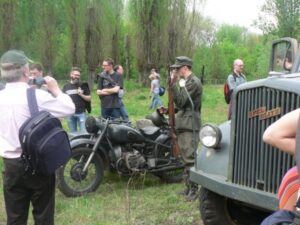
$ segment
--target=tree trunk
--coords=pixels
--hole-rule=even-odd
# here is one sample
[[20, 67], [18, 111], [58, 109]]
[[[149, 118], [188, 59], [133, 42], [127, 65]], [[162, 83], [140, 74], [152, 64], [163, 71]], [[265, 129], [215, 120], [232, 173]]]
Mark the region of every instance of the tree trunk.
[[130, 68], [130, 64], [129, 49], [129, 36], [130, 35], [126, 34], [124, 43], [125, 55], [125, 76], [128, 81], [130, 78], [129, 74]]
[[94, 70], [88, 70], [88, 83], [90, 91], [91, 93], [93, 90], [94, 84], [93, 86], [94, 82], [95, 72]]

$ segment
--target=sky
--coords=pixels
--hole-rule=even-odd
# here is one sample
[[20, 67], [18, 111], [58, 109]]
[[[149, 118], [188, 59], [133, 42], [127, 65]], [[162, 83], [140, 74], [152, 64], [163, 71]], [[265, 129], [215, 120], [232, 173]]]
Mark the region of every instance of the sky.
[[260, 6], [266, 1], [263, 0], [207, 0], [203, 10], [204, 15], [212, 18], [216, 23], [220, 24], [224, 23], [232, 25], [238, 25], [246, 27], [251, 31], [259, 33], [261, 31], [256, 28], [251, 27], [251, 25], [258, 16], [260, 10]]

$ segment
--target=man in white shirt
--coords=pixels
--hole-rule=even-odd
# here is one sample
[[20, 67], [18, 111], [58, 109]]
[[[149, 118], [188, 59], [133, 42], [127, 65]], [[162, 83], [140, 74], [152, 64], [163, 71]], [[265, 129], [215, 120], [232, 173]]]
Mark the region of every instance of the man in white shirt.
[[[18, 224], [27, 224], [30, 201], [32, 203], [33, 211], [33, 217], [36, 224], [54, 225], [55, 192], [55, 175], [46, 176], [40, 175], [33, 175], [26, 173], [20, 158], [22, 152], [19, 141], [18, 133], [21, 126], [30, 116], [26, 92], [29, 87], [28, 83], [30, 74], [29, 69], [29, 60], [22, 51], [14, 50], [10, 50], [2, 55], [0, 62], [1, 76], [6, 82], [6, 88], [0, 92], [0, 156], [3, 157], [4, 164], [3, 183], [4, 197], [7, 216], [7, 225]], [[62, 92], [54, 78], [46, 76], [45, 81], [49, 93], [36, 88], [36, 96], [39, 111], [48, 111], [53, 115], [57, 117], [64, 117], [74, 113], [75, 107], [70, 97]]]

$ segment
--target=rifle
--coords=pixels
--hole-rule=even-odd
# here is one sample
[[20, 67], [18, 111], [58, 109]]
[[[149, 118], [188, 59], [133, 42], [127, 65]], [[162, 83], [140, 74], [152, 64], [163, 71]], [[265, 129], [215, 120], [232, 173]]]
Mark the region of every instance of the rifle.
[[205, 65], [202, 66], [201, 75], [201, 79], [200, 79], [203, 86], [204, 84], [204, 75]]
[[175, 127], [175, 118], [174, 103], [174, 99], [173, 94], [171, 90], [172, 83], [171, 78], [171, 73], [170, 75], [171, 69], [169, 66], [168, 71], [168, 106], [169, 124], [171, 129], [172, 147], [172, 152], [174, 157], [177, 158], [180, 154], [180, 149], [177, 141], [177, 137]]

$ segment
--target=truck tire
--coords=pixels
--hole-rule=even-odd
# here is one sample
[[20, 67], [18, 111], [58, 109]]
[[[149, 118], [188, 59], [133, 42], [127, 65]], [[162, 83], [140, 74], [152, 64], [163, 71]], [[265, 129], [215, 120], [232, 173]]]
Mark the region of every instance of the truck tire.
[[201, 187], [199, 200], [200, 204], [200, 212], [202, 220], [204, 225], [221, 225], [219, 224], [226, 225], [259, 225], [265, 217], [267, 217], [269, 213], [258, 209], [252, 208], [240, 202], [224, 197], [213, 192], [205, 188]]

